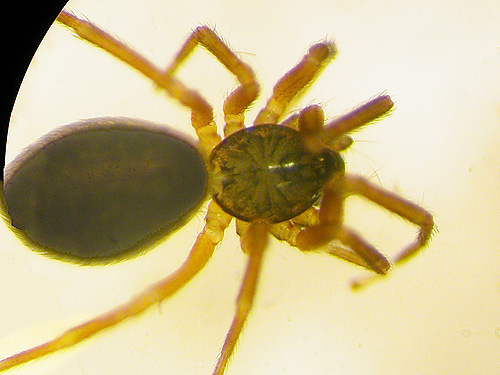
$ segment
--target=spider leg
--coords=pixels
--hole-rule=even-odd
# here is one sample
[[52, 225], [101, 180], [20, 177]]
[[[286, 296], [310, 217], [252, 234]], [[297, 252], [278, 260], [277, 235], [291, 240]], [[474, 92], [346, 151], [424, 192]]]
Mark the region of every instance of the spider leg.
[[256, 80], [255, 75], [251, 67], [242, 61], [213, 30], [206, 26], [200, 26], [193, 31], [179, 51], [172, 62], [164, 72], [168, 75], [172, 75], [178, 67], [191, 53], [200, 43], [203, 46], [237, 78], [240, 84], [226, 99], [223, 107], [225, 118], [225, 127], [224, 131], [226, 136], [244, 127], [244, 118], [243, 113], [257, 97], [259, 92], [259, 86]]
[[300, 131], [305, 145], [311, 153], [318, 153], [326, 146], [337, 152], [345, 150], [353, 143], [353, 139], [345, 133], [350, 132], [375, 120], [388, 113], [394, 105], [389, 95], [380, 95], [363, 104], [357, 108], [323, 126], [324, 120], [324, 114], [321, 106], [315, 104], [306, 107], [299, 112], [292, 115], [285, 119], [280, 125], [287, 126]]
[[197, 274], [205, 265], [213, 253], [215, 247], [222, 239], [224, 230], [229, 224], [232, 217], [224, 212], [213, 200], [209, 206], [204, 229], [198, 236], [189, 255], [183, 264], [176, 271], [145, 290], [127, 302], [107, 312], [68, 330], [52, 340], [4, 359], [0, 363], [0, 371], [5, 370], [55, 352], [75, 345], [82, 341], [87, 339], [107, 328], [111, 327], [131, 317], [138, 315], [148, 308], [162, 301], [172, 295], [181, 288]]
[[[334, 176], [325, 186], [318, 216], [319, 223], [307, 227], [298, 233], [294, 239], [296, 246], [303, 250], [311, 250], [337, 239], [347, 247], [331, 246], [327, 252], [370, 269], [380, 274], [386, 274], [390, 266], [387, 258], [354, 232], [343, 225], [344, 203], [346, 195], [346, 177], [339, 173]], [[309, 106], [300, 112], [297, 122], [305, 146], [313, 153], [321, 152], [324, 147], [328, 146], [335, 150], [343, 150], [351, 144], [353, 140], [345, 134], [378, 118], [389, 111], [394, 105], [389, 95], [380, 95], [323, 127], [324, 117], [321, 107], [316, 105]]]
[[245, 230], [241, 238], [241, 245], [244, 252], [249, 256], [246, 269], [237, 299], [236, 312], [229, 331], [227, 335], [215, 368], [213, 375], [222, 375], [230, 357], [233, 352], [236, 343], [253, 304], [259, 273], [262, 263], [263, 256], [267, 243], [270, 225], [263, 222], [252, 222], [243, 229], [240, 225], [240, 229]]
[[73, 14], [63, 10], [58, 16], [56, 20], [70, 28], [76, 34], [85, 40], [106, 51], [135, 69], [150, 79], [160, 88], [165, 90], [169, 95], [177, 100], [183, 105], [191, 109], [191, 122], [200, 140], [200, 151], [206, 159], [213, 147], [221, 141], [220, 137], [217, 133], [217, 129], [213, 117], [213, 112], [212, 108], [204, 98], [196, 91], [187, 87], [181, 82], [174, 77], [158, 67], [130, 47], [126, 44], [89, 21], [77, 17]]
[[[290, 220], [272, 225], [270, 232], [273, 236], [279, 240], [288, 242], [292, 246], [297, 247], [297, 234], [302, 231], [304, 227], [314, 226], [319, 224], [319, 212], [314, 206], [300, 215]], [[368, 269], [371, 269], [370, 265], [358, 254], [351, 249], [338, 243], [330, 242], [324, 250], [328, 254], [336, 256], [342, 259]]]
[[[343, 225], [343, 216], [345, 195], [343, 185], [344, 176], [340, 176], [335, 180], [329, 182], [325, 187], [319, 211], [309, 210], [300, 216], [287, 223], [279, 223], [272, 226], [271, 233], [275, 236], [288, 242], [303, 251], [309, 251], [317, 249], [322, 246], [327, 245], [326, 252], [358, 265], [362, 266], [379, 274], [386, 274], [390, 267], [390, 263], [385, 256], [353, 231]], [[337, 240], [345, 246], [339, 246], [330, 242]]]
[[[333, 141], [329, 142], [328, 146], [332, 151], [338, 152], [343, 151], [350, 147], [354, 142], [353, 138], [348, 135], [344, 134], [335, 138]], [[280, 123], [281, 126], [286, 126], [299, 131], [299, 121], [300, 113], [295, 113], [290, 116]], [[317, 147], [318, 143], [315, 137], [308, 137], [311, 142], [305, 142], [307, 147], [307, 143], [311, 144], [308, 146], [312, 152], [317, 151]]]
[[[316, 208], [312, 208], [292, 220], [274, 224], [271, 228], [270, 233], [279, 240], [288, 242], [292, 246], [297, 247], [297, 235], [302, 231], [304, 227], [308, 227], [318, 225], [319, 221], [319, 212]], [[351, 249], [338, 243], [330, 242], [324, 250], [328, 254], [333, 255], [347, 261], [365, 268], [371, 270], [371, 266], [357, 253]]]
[[298, 118], [298, 127], [301, 133], [305, 146], [313, 153], [318, 153], [326, 146], [335, 151], [342, 151], [349, 147], [353, 142], [352, 138], [346, 134], [363, 126], [364, 126], [386, 114], [391, 110], [394, 104], [389, 95], [379, 95], [355, 109], [323, 126], [324, 119], [322, 110], [320, 106], [314, 105], [307, 107], [300, 112]]
[[[427, 244], [431, 236], [434, 226], [432, 215], [421, 207], [395, 194], [372, 184], [362, 177], [356, 176], [344, 175], [326, 184], [318, 215], [319, 223], [310, 212], [309, 214], [310, 220], [313, 224], [308, 226], [307, 220], [299, 225], [295, 223], [288, 224], [288, 229], [282, 224], [275, 224], [270, 231], [279, 238], [284, 239], [305, 252], [328, 244], [326, 252], [362, 266], [382, 275], [386, 274], [390, 267], [388, 260], [384, 256], [352, 230], [343, 226], [343, 208], [345, 197], [351, 194], [360, 195], [386, 209], [396, 214], [419, 227], [417, 238], [394, 257], [393, 264], [400, 263], [408, 259]], [[361, 287], [374, 278], [354, 280], [352, 287]], [[329, 244], [332, 240], [339, 240], [346, 247]]]
[[[419, 227], [416, 239], [396, 255], [393, 260], [394, 264], [403, 262], [407, 260], [425, 246], [429, 241], [434, 229], [434, 223], [432, 214], [418, 205], [391, 192], [381, 188], [371, 183], [363, 177], [357, 176], [346, 175], [344, 180], [346, 192], [359, 195], [394, 213]], [[360, 287], [366, 284], [370, 279], [364, 280], [360, 279], [353, 282], [353, 287]]]
[[394, 104], [389, 95], [382, 94], [372, 99], [346, 114], [326, 124], [324, 128], [318, 135], [324, 144], [328, 145], [342, 137], [347, 133], [366, 125], [386, 114], [393, 108]]
[[335, 56], [336, 52], [334, 43], [324, 41], [311, 46], [306, 54], [299, 63], [285, 74], [274, 86], [272, 95], [268, 100], [266, 105], [259, 113], [254, 122], [254, 125], [270, 123], [278, 123], [286, 108], [302, 91], [305, 87], [313, 81], [329, 60]]

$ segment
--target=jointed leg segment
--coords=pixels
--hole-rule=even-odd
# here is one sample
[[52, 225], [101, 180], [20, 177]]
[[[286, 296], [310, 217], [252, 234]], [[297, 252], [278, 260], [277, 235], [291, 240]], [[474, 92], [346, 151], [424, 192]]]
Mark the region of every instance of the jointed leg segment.
[[405, 248], [402, 252], [397, 255], [393, 262], [399, 262], [404, 261], [426, 244], [431, 237], [434, 226], [432, 215], [427, 211], [421, 207], [395, 194], [378, 187], [372, 184], [362, 177], [347, 175], [344, 180], [346, 192], [360, 195], [366, 198], [418, 226], [419, 230], [416, 240]]
[[345, 195], [344, 184], [344, 176], [340, 176], [337, 180], [330, 183], [325, 187], [319, 211], [319, 224], [304, 228], [297, 236], [296, 241], [296, 246], [300, 249], [306, 251], [315, 249], [323, 245], [326, 245], [336, 239], [355, 252], [368, 265], [370, 269], [380, 274], [386, 274], [390, 266], [388, 259], [354, 232], [343, 225], [343, 216]]
[[55, 352], [59, 350], [73, 346], [89, 338], [103, 330], [119, 323], [130, 317], [134, 317], [153, 305], [162, 301], [172, 295], [180, 289], [202, 269], [210, 258], [217, 243], [221, 241], [225, 229], [233, 218], [223, 211], [214, 201], [210, 203], [206, 219], [206, 224], [203, 230], [198, 236], [188, 257], [179, 269], [167, 277], [153, 285], [126, 303], [115, 308], [95, 318], [70, 329], [54, 339], [41, 345], [14, 355], [0, 361], [0, 371], [5, 370]]
[[240, 84], [226, 99], [224, 105], [225, 122], [226, 126], [225, 131], [226, 136], [244, 127], [244, 119], [243, 114], [250, 105], [257, 98], [259, 91], [259, 86], [256, 80], [253, 70], [248, 65], [238, 58], [234, 52], [221, 40], [213, 30], [206, 26], [200, 26], [194, 30], [168, 67], [164, 72], [168, 75], [172, 75], [182, 62], [185, 61], [199, 43], [204, 47], [232, 73], [236, 76]]
[[56, 20], [72, 29], [77, 35], [99, 47], [131, 66], [152, 80], [155, 84], [192, 111], [191, 117], [192, 123], [200, 140], [200, 147], [202, 154], [206, 159], [214, 146], [222, 140], [217, 134], [216, 124], [213, 119], [213, 110], [206, 100], [196, 91], [187, 87], [173, 75], [178, 67], [185, 60], [198, 44], [202, 45], [232, 73], [236, 76], [240, 84], [228, 97], [224, 104], [224, 109], [226, 124], [226, 135], [243, 127], [244, 123], [243, 113], [256, 98], [260, 90], [252, 69], [237, 57], [217, 35], [214, 31], [204, 25], [195, 29], [169, 66], [165, 70], [160, 69], [124, 43], [95, 25], [68, 12], [62, 11]]
[[328, 62], [335, 56], [336, 50], [333, 43], [325, 42], [321, 42], [310, 47], [307, 53], [300, 62], [281, 78], [274, 87], [272, 96], [268, 100], [266, 106], [260, 111], [254, 122], [254, 125], [274, 123], [278, 123], [287, 107], [303, 90], [307, 85], [311, 83]]
[[394, 106], [393, 102], [389, 95], [382, 94], [372, 99], [350, 112], [332, 121], [326, 125], [324, 130], [321, 135], [321, 139], [324, 144], [329, 144], [336, 139], [343, 136], [352, 130], [357, 129], [368, 124], [384, 115], [387, 115]]
[[[288, 222], [273, 225], [271, 232], [278, 238], [284, 240], [304, 251], [312, 250], [327, 244], [327, 252], [364, 267], [383, 275], [389, 270], [390, 264], [386, 257], [354, 232], [343, 225], [344, 200], [349, 195], [356, 194], [364, 197], [418, 226], [419, 230], [416, 240], [401, 251], [394, 259], [394, 263], [402, 262], [428, 243], [433, 229], [433, 219], [431, 214], [419, 206], [397, 195], [370, 183], [362, 177], [341, 174], [333, 177], [324, 187], [319, 210], [311, 209], [303, 215]], [[323, 113], [320, 107], [310, 106], [302, 110], [299, 115], [285, 120], [284, 125], [298, 128], [302, 134], [305, 146], [312, 152], [317, 152], [327, 145], [335, 151], [345, 149], [352, 141], [345, 133], [365, 125], [391, 110], [393, 103], [388, 95], [380, 95], [345, 115], [331, 122], [323, 127]], [[344, 246], [338, 246], [332, 243], [333, 239], [339, 241]], [[360, 281], [354, 286], [361, 286]], [[304, 220], [306, 213], [309, 217]]]
[[255, 222], [245, 226], [244, 233], [242, 233], [241, 242], [242, 249], [248, 256], [247, 266], [238, 296], [235, 315], [229, 331], [227, 335], [214, 371], [212, 375], [222, 375], [234, 348], [249, 313], [252, 307], [256, 290], [259, 274], [262, 263], [265, 247], [266, 249], [270, 225], [262, 222]]
[[[383, 254], [356, 233], [343, 225], [343, 207], [345, 198], [352, 194], [360, 195], [403, 218], [419, 227], [416, 239], [393, 257], [393, 264], [401, 263], [409, 258], [426, 245], [431, 237], [434, 226], [432, 215], [421, 207], [393, 193], [383, 189], [358, 176], [345, 175], [329, 188], [322, 200], [320, 210], [315, 209], [309, 210], [303, 220], [293, 220], [282, 223], [274, 224], [271, 229], [271, 233], [279, 239], [286, 241], [304, 251], [313, 250], [325, 244], [325, 251], [350, 262], [354, 263], [383, 275], [389, 270], [390, 264]], [[362, 286], [373, 278], [355, 280], [352, 285], [356, 287]], [[339, 241], [343, 246], [335, 244], [333, 240]]]

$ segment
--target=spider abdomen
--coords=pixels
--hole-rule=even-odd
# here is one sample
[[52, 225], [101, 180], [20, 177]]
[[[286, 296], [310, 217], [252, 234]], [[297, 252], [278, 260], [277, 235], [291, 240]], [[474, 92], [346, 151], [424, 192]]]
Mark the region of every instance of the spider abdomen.
[[339, 154], [328, 149], [316, 155], [309, 152], [303, 147], [299, 132], [289, 127], [270, 124], [246, 128], [232, 134], [213, 149], [210, 158], [210, 172], [213, 197], [225, 211], [242, 220], [247, 221], [262, 219], [272, 223], [288, 220], [300, 214], [313, 205], [318, 199], [325, 181], [336, 172], [344, 172], [344, 162]]
[[207, 177], [203, 161], [195, 147], [171, 130], [141, 121], [123, 118], [97, 118], [58, 129], [28, 148], [5, 169], [4, 198], [12, 224], [29, 240], [49, 253], [73, 259], [103, 259], [123, 255], [164, 235], [183, 224], [198, 206], [205, 194]]

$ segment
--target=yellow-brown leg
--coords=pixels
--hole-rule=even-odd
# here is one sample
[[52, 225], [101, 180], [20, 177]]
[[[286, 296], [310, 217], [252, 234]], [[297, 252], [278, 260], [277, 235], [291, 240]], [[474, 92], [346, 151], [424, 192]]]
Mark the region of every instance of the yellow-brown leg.
[[212, 375], [222, 375], [233, 352], [236, 343], [249, 313], [252, 307], [256, 290], [260, 268], [262, 263], [263, 256], [267, 243], [270, 224], [259, 222], [255, 222], [246, 227], [241, 239], [241, 244], [243, 251], [249, 256], [247, 266], [237, 300], [236, 308], [236, 312], [229, 331], [227, 335], [215, 368]]
[[[432, 234], [434, 226], [432, 215], [423, 208], [391, 192], [385, 190], [369, 182], [364, 178], [358, 176], [346, 175], [331, 183], [326, 186], [319, 213], [315, 214], [315, 210], [309, 210], [301, 221], [301, 217], [285, 223], [279, 223], [272, 226], [271, 233], [278, 238], [286, 241], [304, 251], [312, 250], [327, 244], [325, 251], [346, 260], [362, 266], [382, 275], [388, 272], [390, 265], [386, 258], [371, 245], [365, 241], [353, 231], [343, 226], [343, 202], [345, 197], [351, 194], [360, 195], [403, 218], [419, 227], [417, 238], [394, 257], [393, 264], [400, 263], [408, 259], [427, 244]], [[373, 277], [358, 279], [352, 283], [352, 287], [360, 287], [366, 285]], [[346, 247], [333, 244], [329, 244], [333, 240], [339, 240]]]
[[[346, 189], [348, 192], [360, 195], [409, 221], [419, 227], [419, 231], [415, 240], [400, 251], [393, 259], [394, 264], [400, 263], [407, 260], [425, 246], [429, 241], [434, 229], [434, 225], [433, 216], [425, 209], [393, 193], [372, 184], [362, 177], [356, 176], [347, 176], [346, 180]], [[354, 279], [351, 283], [352, 288], [360, 288], [365, 286], [376, 279], [376, 275]]]
[[[386, 257], [365, 241], [354, 232], [343, 225], [345, 192], [344, 187], [344, 176], [339, 176], [338, 178], [326, 184], [324, 190], [319, 212], [319, 223], [315, 225], [305, 228], [298, 233], [296, 237], [296, 246], [303, 251], [310, 251], [327, 244], [334, 240], [339, 241], [362, 258], [364, 264], [368, 265], [368, 268], [379, 274], [385, 274], [391, 266]], [[332, 254], [337, 256], [342, 257], [342, 254]], [[336, 249], [332, 246], [330, 253]]]
[[389, 95], [379, 95], [346, 114], [326, 124], [324, 130], [321, 135], [321, 141], [327, 145], [351, 131], [366, 125], [384, 115], [387, 115], [394, 105], [392, 100]]
[[182, 62], [190, 55], [197, 45], [201, 44], [237, 78], [240, 84], [225, 100], [223, 109], [225, 116], [225, 136], [244, 127], [244, 118], [243, 113], [256, 98], [259, 92], [259, 86], [257, 82], [253, 71], [250, 66], [242, 61], [217, 35], [213, 30], [206, 26], [200, 26], [194, 30], [179, 51], [172, 62], [165, 71], [167, 75], [172, 75]]
[[320, 152], [324, 147], [328, 147], [336, 152], [344, 150], [350, 146], [353, 142], [352, 138], [346, 134], [360, 127], [364, 126], [386, 114], [391, 110], [394, 105], [389, 95], [380, 95], [363, 104], [357, 108], [323, 126], [324, 120], [324, 116], [322, 108], [318, 105], [311, 105], [303, 109], [297, 114], [292, 115], [283, 121], [281, 125], [290, 127], [300, 131], [304, 143], [308, 150], [314, 153]]
[[[396, 263], [406, 259], [426, 244], [432, 231], [432, 216], [420, 207], [392, 193], [387, 192], [369, 183], [365, 179], [348, 175], [335, 177], [325, 185], [319, 212], [313, 208], [291, 221], [272, 225], [271, 234], [305, 251], [314, 249], [327, 244], [326, 252], [369, 269], [379, 274], [386, 274], [390, 267], [388, 259], [353, 231], [343, 226], [344, 198], [350, 194], [359, 194], [421, 227], [417, 240], [395, 257]], [[346, 149], [353, 141], [346, 133], [369, 123], [390, 111], [394, 104], [388, 95], [380, 95], [323, 127], [323, 110], [318, 106], [313, 105], [305, 108], [297, 115], [293, 115], [284, 121], [283, 125], [299, 129], [306, 147], [312, 152], [319, 152], [326, 146], [336, 151]], [[344, 246], [331, 243], [334, 239], [340, 241]], [[361, 280], [353, 286], [360, 286]]]
[[[347, 251], [342, 247], [331, 247], [329, 252], [352, 262], [365, 266], [379, 274], [386, 274], [391, 265], [384, 256], [354, 232], [343, 225], [344, 200], [347, 195], [346, 182], [352, 179], [343, 175], [336, 175], [324, 187], [318, 218], [320, 223], [305, 228], [297, 234], [294, 240], [297, 247], [303, 250], [311, 250], [328, 243], [335, 239], [340, 241], [351, 251]], [[320, 152], [327, 144], [336, 149], [342, 149], [349, 146], [351, 139], [345, 134], [378, 118], [389, 111], [394, 104], [388, 95], [381, 95], [323, 127], [323, 112], [319, 106], [310, 106], [301, 111], [298, 118], [298, 127], [306, 147], [312, 152]]]
[[[283, 120], [279, 125], [289, 127], [296, 130], [300, 130], [304, 137], [303, 139], [304, 143], [309, 150], [314, 153], [320, 151], [325, 146], [321, 138], [322, 137], [324, 116], [322, 108], [317, 105], [312, 105], [302, 109], [299, 113], [295, 113]], [[337, 137], [333, 140], [329, 142], [328, 147], [332, 150], [338, 152], [345, 150], [352, 145], [354, 141], [350, 136], [344, 134]]]
[[320, 153], [325, 147], [319, 136], [324, 130], [324, 113], [322, 108], [318, 105], [312, 105], [301, 110], [298, 121], [298, 129], [301, 135], [302, 142], [307, 149], [309, 151], [315, 154]]
[[203, 156], [207, 158], [213, 147], [220, 142], [221, 139], [217, 133], [216, 125], [213, 119], [213, 112], [212, 108], [198, 92], [187, 87], [174, 77], [156, 66], [126, 44], [87, 20], [81, 19], [66, 11], [62, 11], [57, 17], [57, 21], [67, 26], [76, 34], [85, 40], [102, 49], [134, 68], [153, 81], [159, 88], [163, 89], [171, 96], [187, 107], [191, 109], [191, 121], [200, 141], [200, 150]]
[[[292, 246], [297, 247], [297, 235], [306, 227], [315, 226], [319, 224], [319, 210], [312, 208], [292, 220], [275, 224], [271, 228], [271, 234], [280, 240], [288, 242]], [[324, 249], [325, 252], [365, 268], [369, 270], [373, 270], [371, 266], [357, 253], [352, 249], [346, 246], [336, 242], [330, 242]]]
[[233, 218], [225, 213], [213, 200], [209, 206], [204, 229], [198, 236], [188, 257], [179, 269], [167, 277], [153, 285], [126, 303], [90, 320], [70, 329], [54, 339], [36, 347], [24, 351], [0, 361], [0, 372], [65, 348], [73, 346], [89, 338], [105, 329], [113, 326], [128, 318], [138, 315], [148, 308], [166, 299], [180, 289], [202, 269], [210, 258], [217, 243], [221, 241], [225, 229]]
[[385, 115], [392, 109], [394, 104], [389, 95], [379, 95], [344, 115], [330, 122], [323, 127], [323, 113], [321, 107], [314, 105], [307, 107], [300, 112], [297, 119], [292, 118], [286, 122], [297, 126], [300, 131], [306, 146], [313, 153], [320, 152], [322, 148], [326, 146], [335, 151], [340, 151], [345, 149], [350, 146], [353, 142], [352, 138], [346, 134], [365, 125]]
[[360, 195], [396, 214], [419, 227], [419, 229], [416, 240], [410, 244], [394, 257], [394, 263], [399, 263], [406, 260], [416, 252], [427, 244], [432, 234], [434, 227], [433, 217], [428, 211], [416, 204], [395, 194], [373, 184], [364, 178], [359, 176], [346, 175], [344, 180], [345, 182], [345, 189], [348, 194], [355, 194]]
[[254, 125], [270, 123], [278, 123], [280, 119], [287, 107], [301, 92], [308, 84], [312, 82], [329, 60], [337, 53], [334, 44], [326, 41], [314, 45], [310, 47], [307, 53], [298, 64], [286, 73], [274, 86], [272, 95], [267, 102], [266, 106], [260, 111], [254, 122]]

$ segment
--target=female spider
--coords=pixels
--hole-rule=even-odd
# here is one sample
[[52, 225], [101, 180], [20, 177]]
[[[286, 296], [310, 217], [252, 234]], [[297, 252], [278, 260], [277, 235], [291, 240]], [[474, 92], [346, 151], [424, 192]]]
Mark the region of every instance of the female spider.
[[[0, 361], [1, 371], [79, 343], [99, 332], [141, 312], [177, 292], [202, 269], [223, 237], [224, 232], [234, 216], [242, 248], [249, 258], [236, 305], [236, 312], [213, 373], [222, 375], [252, 306], [263, 256], [269, 234], [305, 252], [325, 246], [326, 251], [382, 275], [387, 273], [391, 265], [388, 259], [343, 223], [344, 201], [348, 195], [358, 194], [415, 224], [419, 229], [416, 239], [395, 256], [394, 263], [405, 260], [428, 243], [433, 229], [433, 218], [426, 210], [357, 176], [345, 174], [343, 160], [339, 153], [353, 143], [348, 133], [387, 113], [394, 106], [388, 95], [380, 95], [351, 112], [326, 124], [321, 106], [311, 105], [283, 120], [283, 114], [293, 99], [307, 87], [336, 53], [334, 44], [326, 40], [311, 46], [302, 60], [278, 81], [271, 96], [250, 127], [244, 127], [244, 113], [258, 96], [259, 87], [251, 68], [237, 57], [211, 29], [203, 26], [195, 29], [166, 69], [159, 69], [129, 47], [93, 24], [64, 11], [56, 19], [82, 38], [99, 47], [141, 72], [169, 95], [191, 110], [191, 121], [199, 139], [197, 150], [190, 150], [181, 139], [178, 152], [193, 155], [189, 162], [202, 167], [197, 173], [204, 175], [208, 171], [208, 189], [213, 199], [209, 203], [204, 228], [198, 236], [185, 262], [174, 272], [122, 305], [68, 330], [50, 341]], [[57, 225], [48, 225], [56, 231], [49, 236], [45, 230], [32, 231], [28, 229], [32, 220], [39, 222], [50, 220], [38, 212], [17, 210], [16, 203], [25, 195], [30, 195], [28, 201], [37, 208], [42, 207], [46, 195], [55, 195], [64, 202], [64, 193], [54, 193], [51, 186], [34, 186], [40, 183], [29, 174], [19, 181], [37, 155], [63, 147], [75, 148], [68, 140], [82, 136], [84, 142], [103, 142], [99, 149], [111, 148], [111, 155], [118, 149], [127, 149], [130, 138], [139, 137], [141, 142], [156, 141], [156, 133], [163, 133], [143, 124], [119, 118], [95, 120], [82, 126], [73, 126], [34, 146], [5, 174], [4, 197], [11, 221], [31, 241], [51, 251], [78, 257], [104, 257], [133, 248], [135, 244], [157, 234], [158, 230], [176, 224], [176, 219], [168, 216], [158, 223], [145, 220], [135, 236], [122, 236], [120, 223], [115, 222], [121, 214], [105, 211], [103, 215], [113, 217], [89, 232], [105, 229], [117, 235], [105, 237], [101, 242], [96, 234], [85, 246], [79, 246], [89, 238], [70, 238], [71, 230], [58, 230]], [[217, 133], [211, 107], [199, 93], [187, 87], [175, 77], [176, 70], [198, 45], [202, 45], [238, 79], [239, 85], [224, 101], [224, 141]], [[112, 164], [110, 159], [91, 153], [76, 179], [96, 179], [102, 182], [98, 190], [109, 185], [109, 175], [120, 176], [132, 169], [142, 172], [141, 178], [157, 180], [157, 176], [141, 164], [143, 154], [133, 161], [139, 168]], [[174, 215], [177, 219], [188, 215], [204, 196], [205, 182], [202, 176], [191, 202]], [[55, 212], [54, 220], [63, 223], [72, 220], [70, 207], [63, 206]], [[141, 184], [115, 187], [132, 200]], [[165, 142], [152, 147], [153, 153], [160, 152], [161, 147], [172, 148], [177, 138], [169, 133]], [[27, 181], [42, 194], [31, 194], [30, 188], [19, 194], [20, 187]], [[110, 163], [105, 172], [88, 160]], [[92, 193], [90, 202], [107, 200]], [[67, 249], [80, 247], [90, 249], [90, 253]], [[151, 154], [151, 148], [144, 146], [145, 154]], [[123, 138], [122, 146], [112, 146]], [[146, 218], [152, 208], [144, 208]], [[331, 245], [334, 240], [342, 245]]]

